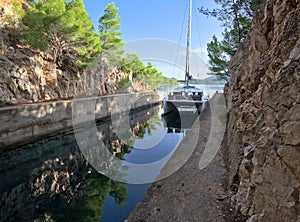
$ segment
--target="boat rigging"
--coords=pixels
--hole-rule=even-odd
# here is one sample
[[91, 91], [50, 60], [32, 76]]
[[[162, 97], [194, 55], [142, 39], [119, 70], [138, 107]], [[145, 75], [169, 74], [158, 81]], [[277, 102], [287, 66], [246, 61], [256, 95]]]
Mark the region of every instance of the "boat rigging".
[[167, 113], [175, 109], [180, 110], [184, 109], [185, 111], [189, 106], [189, 109], [196, 108], [200, 113], [202, 106], [202, 104], [206, 101], [202, 99], [203, 95], [203, 90], [200, 88], [190, 85], [189, 82], [192, 78], [192, 76], [190, 72], [190, 59], [191, 43], [192, 29], [191, 31], [192, 23], [192, 0], [189, 0], [189, 11], [188, 20], [187, 41], [186, 45], [185, 78], [185, 82], [184, 86], [176, 88], [171, 92], [168, 95], [166, 99], [165, 97], [164, 103], [164, 107], [165, 113]]

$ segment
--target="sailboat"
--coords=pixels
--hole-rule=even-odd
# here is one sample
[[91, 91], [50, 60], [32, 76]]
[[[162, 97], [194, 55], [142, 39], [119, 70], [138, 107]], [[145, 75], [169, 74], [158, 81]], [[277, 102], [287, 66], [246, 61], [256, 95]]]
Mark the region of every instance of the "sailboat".
[[199, 114], [206, 100], [203, 100], [203, 90], [190, 84], [190, 80], [193, 78], [190, 72], [190, 60], [191, 40], [191, 36], [192, 14], [192, 0], [189, 0], [189, 9], [188, 26], [187, 41], [186, 50], [185, 73], [185, 81], [184, 86], [176, 88], [170, 92], [164, 100], [164, 114], [166, 115], [171, 112], [175, 110], [181, 112], [187, 113], [192, 112], [193, 114], [196, 110]]

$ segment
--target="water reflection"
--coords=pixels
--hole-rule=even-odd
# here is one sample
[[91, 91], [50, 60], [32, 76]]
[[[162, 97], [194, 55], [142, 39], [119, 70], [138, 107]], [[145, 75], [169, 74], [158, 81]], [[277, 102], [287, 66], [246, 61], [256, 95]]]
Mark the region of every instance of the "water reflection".
[[[173, 115], [164, 115], [161, 113], [158, 117], [154, 118], [149, 122], [151, 132], [147, 133], [147, 127], [144, 132], [143, 139], [136, 139], [130, 154], [125, 154], [125, 159], [133, 163], [142, 164], [150, 163], [161, 159], [174, 151], [174, 149], [183, 138], [198, 117], [198, 112], [187, 113], [187, 111], [191, 111], [191, 109], [177, 109], [175, 113], [168, 113]], [[126, 219], [130, 212], [137, 203], [142, 200], [150, 184], [130, 184], [126, 186], [128, 191], [128, 196], [126, 204], [120, 208], [109, 196], [103, 207], [104, 211], [100, 222], [108, 222], [115, 221], [113, 222], [123, 221]], [[147, 138], [152, 141], [151, 148], [146, 150], [144, 149], [136, 149], [136, 147], [145, 147], [148, 143]], [[160, 138], [162, 134], [164, 138]], [[145, 159], [145, 152], [147, 157]]]
[[[0, 215], [1, 221], [98, 221], [103, 213], [102, 207], [109, 196], [118, 205], [125, 205], [128, 194], [128, 185], [110, 179], [98, 173], [89, 163], [86, 158], [78, 147], [73, 132], [69, 132], [52, 137], [48, 139], [14, 149], [0, 154]], [[109, 121], [97, 123], [97, 130], [108, 150], [120, 159], [125, 159], [127, 154], [131, 153], [135, 141], [123, 141], [114, 133], [112, 123]], [[161, 123], [157, 117], [161, 107], [156, 107], [142, 111], [138, 113], [130, 115], [130, 127], [132, 131], [137, 137], [142, 138], [149, 136], [154, 132]], [[92, 153], [88, 158], [95, 158], [95, 153]], [[156, 117], [152, 121], [150, 121], [152, 117]], [[127, 173], [125, 169], [122, 173]]]
[[[160, 160], [171, 154], [183, 138], [194, 120], [194, 115], [189, 116], [190, 120], [183, 119], [184, 113], [178, 113], [174, 116], [164, 116], [164, 122], [161, 117], [162, 111], [160, 105], [149, 109], [129, 114], [129, 118], [123, 118], [122, 114], [118, 120], [112, 121], [103, 121], [96, 124], [97, 135], [107, 149], [101, 152], [97, 146], [92, 144], [86, 153], [79, 149], [78, 142], [75, 138], [74, 132], [69, 132], [52, 137], [48, 139], [17, 148], [0, 154], [0, 221], [100, 221], [124, 221], [134, 206], [143, 199], [150, 184], [135, 185], [118, 182], [100, 174], [90, 163], [104, 164], [111, 165], [110, 160], [98, 163], [99, 156], [109, 154], [132, 163], [142, 165]], [[115, 171], [121, 177], [128, 175], [131, 170], [121, 165], [113, 166], [119, 169]], [[89, 131], [91, 126], [86, 126], [79, 129], [85, 132], [84, 140], [88, 140], [93, 134]], [[129, 125], [120, 137], [115, 130], [125, 124]], [[153, 180], [162, 168], [158, 168], [157, 172], [153, 172]]]
[[[169, 112], [162, 114], [162, 116], [164, 119], [164, 125], [167, 129], [167, 133], [182, 133], [185, 135], [192, 126], [199, 115], [198, 109], [194, 106], [183, 106], [175, 108]], [[205, 104], [203, 104], [201, 108], [202, 109], [204, 108]]]

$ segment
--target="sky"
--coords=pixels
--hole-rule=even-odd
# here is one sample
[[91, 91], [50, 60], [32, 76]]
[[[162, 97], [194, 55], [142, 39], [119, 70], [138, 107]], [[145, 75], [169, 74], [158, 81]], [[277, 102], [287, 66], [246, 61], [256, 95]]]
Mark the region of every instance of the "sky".
[[[119, 15], [121, 18], [121, 24], [122, 38], [125, 43], [125, 49], [128, 42], [144, 39], [159, 39], [167, 41], [171, 41], [177, 44], [186, 45], [187, 27], [187, 11], [188, 0], [115, 0], [114, 2], [119, 11]], [[218, 37], [221, 38], [222, 27], [220, 22], [214, 18], [209, 18], [197, 12], [197, 8], [201, 6], [209, 8], [217, 8], [213, 0], [193, 0], [193, 7], [192, 30], [192, 41], [191, 48], [202, 59], [207, 63], [208, 59], [206, 49], [206, 45], [211, 41], [214, 34]], [[103, 15], [106, 5], [112, 2], [112, 0], [84, 0], [85, 7], [90, 17], [96, 28], [98, 27], [99, 18]], [[169, 70], [161, 70], [167, 67], [161, 67], [160, 70], [164, 72], [171, 72], [171, 68], [169, 63]], [[157, 61], [153, 62], [156, 66]], [[177, 72], [179, 72], [176, 67]]]

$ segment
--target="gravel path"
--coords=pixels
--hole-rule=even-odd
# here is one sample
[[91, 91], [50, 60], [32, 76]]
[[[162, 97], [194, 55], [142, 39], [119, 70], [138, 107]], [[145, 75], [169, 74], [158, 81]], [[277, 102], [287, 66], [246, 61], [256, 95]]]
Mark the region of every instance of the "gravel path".
[[[213, 127], [225, 128], [224, 98], [223, 94], [216, 94], [212, 100], [208, 103], [198, 119], [194, 124], [185, 138], [174, 154], [175, 155], [183, 155], [190, 150], [190, 145], [197, 140], [196, 146], [187, 162], [173, 174], [163, 179], [153, 183], [149, 189], [144, 200], [137, 205], [131, 213], [126, 221], [131, 222], [159, 221], [164, 222], [186, 222], [206, 222], [218, 221], [216, 222], [229, 221], [243, 221], [234, 217], [231, 213], [229, 202], [230, 198], [226, 189], [227, 185], [226, 148], [221, 147], [208, 166], [203, 169], [199, 170], [199, 162], [201, 157], [204, 152], [210, 133], [218, 134], [223, 133], [223, 135], [213, 135], [214, 139], [212, 144], [220, 144], [223, 137], [224, 131], [213, 132]], [[212, 126], [213, 113], [219, 116]], [[166, 169], [172, 165], [167, 163]]]

